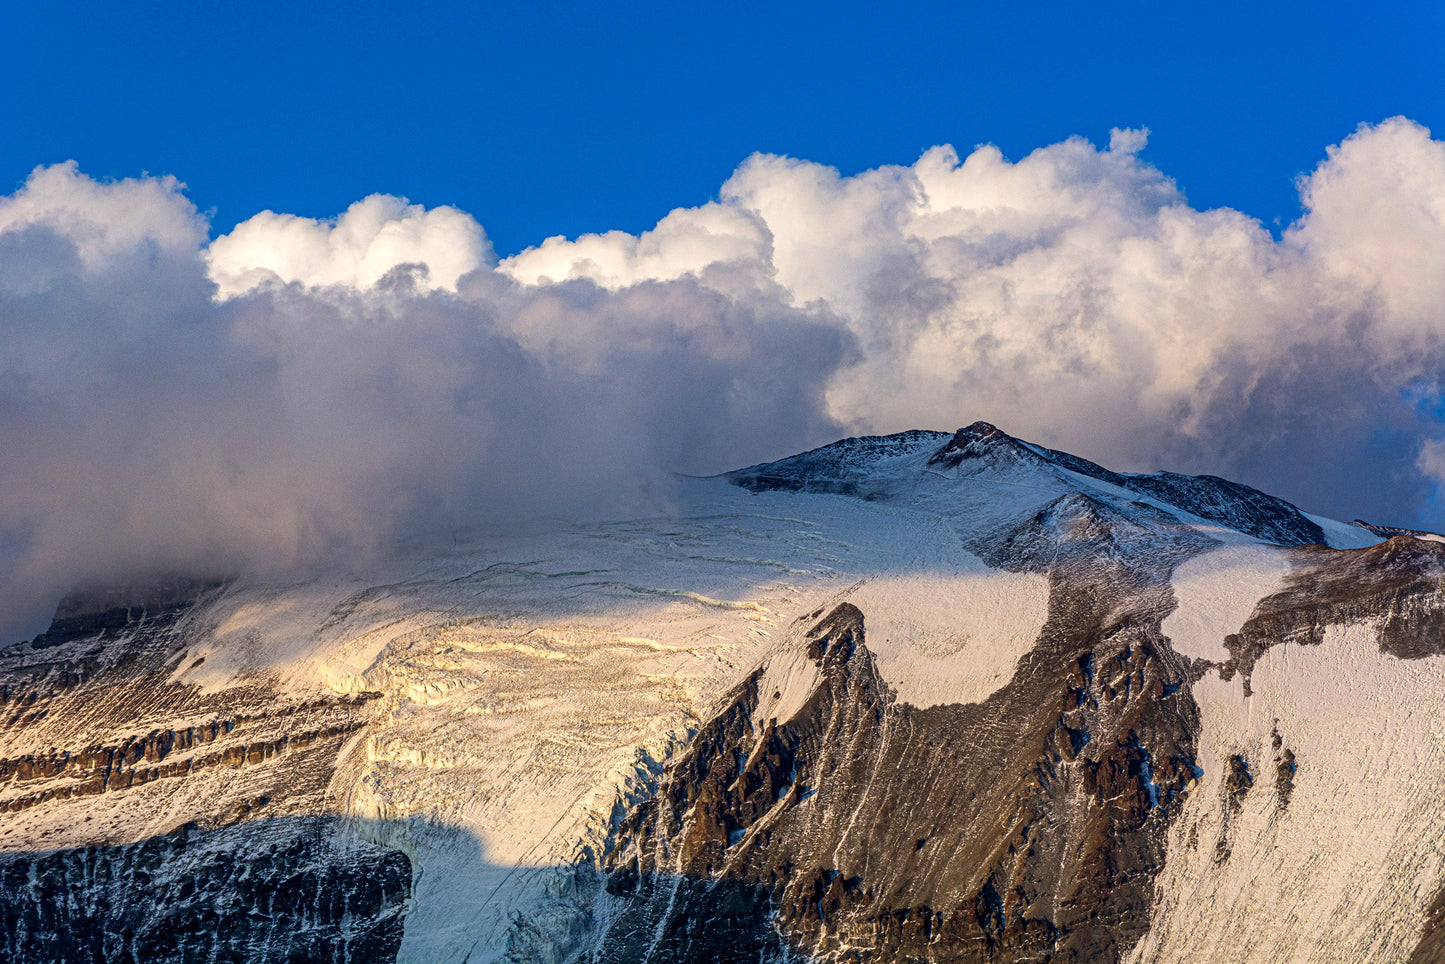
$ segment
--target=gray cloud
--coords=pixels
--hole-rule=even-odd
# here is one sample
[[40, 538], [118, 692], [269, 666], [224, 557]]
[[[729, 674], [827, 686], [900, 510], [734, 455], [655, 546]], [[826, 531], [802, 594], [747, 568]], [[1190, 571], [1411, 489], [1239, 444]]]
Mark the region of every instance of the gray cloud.
[[[107, 223], [63, 221], [43, 211], [0, 235], [6, 273], [0, 301], [7, 336], [0, 366], [0, 449], [7, 453], [0, 493], [0, 609], [11, 633], [37, 628], [68, 587], [156, 570], [213, 573], [366, 558], [413, 534], [540, 514], [665, 509], [672, 470], [711, 471], [804, 445], [839, 430], [824, 412], [823, 387], [849, 349], [846, 331], [766, 297], [729, 297], [687, 278], [609, 292], [587, 281], [530, 289], [481, 265], [453, 291], [415, 284], [418, 270], [401, 267], [370, 285], [270, 283], [222, 300], [207, 274], [204, 239], [148, 235], [87, 260], [82, 240], [105, 234]], [[107, 185], [143, 205], [189, 206], [175, 189], [154, 198], [149, 181]]]

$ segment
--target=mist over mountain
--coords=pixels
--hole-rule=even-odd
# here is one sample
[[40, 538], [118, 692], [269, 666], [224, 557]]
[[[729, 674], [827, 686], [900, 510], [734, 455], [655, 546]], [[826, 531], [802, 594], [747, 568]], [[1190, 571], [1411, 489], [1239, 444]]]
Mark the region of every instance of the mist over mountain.
[[1445, 70], [1445, 4], [1214, 4], [778, 3], [159, 3], [10, 4], [0, 45], [0, 964], [1445, 964]]

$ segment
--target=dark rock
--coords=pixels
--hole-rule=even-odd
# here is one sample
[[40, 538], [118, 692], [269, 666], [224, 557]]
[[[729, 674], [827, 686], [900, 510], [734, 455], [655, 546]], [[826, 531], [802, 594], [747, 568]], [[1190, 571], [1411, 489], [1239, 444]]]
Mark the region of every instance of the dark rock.
[[[1185, 785], [1193, 777], [1192, 706], [1182, 690], [1163, 698], [1164, 680], [1180, 670], [1153, 626], [1108, 626], [1085, 587], [1056, 581], [1050, 626], [1011, 684], [982, 705], [918, 708], [895, 702], [866, 647], [863, 614], [850, 604], [837, 607], [797, 640], [820, 669], [821, 683], [793, 720], [754, 722], [762, 670], [741, 685], [665, 776], [658, 794], [627, 815], [608, 861], [618, 912], [600, 947], [599, 961], [639, 961], [650, 946], [657, 961], [755, 960], [777, 957], [781, 938], [792, 953], [858, 961], [1116, 960], [1146, 927], [1153, 875], [1162, 866], [1164, 832], [1182, 804]], [[697, 921], [721, 921], [724, 942]]]
[[1405, 660], [1445, 654], [1445, 543], [1398, 536], [1370, 548], [1342, 551], [1316, 547], [1301, 547], [1283, 589], [1261, 601], [1240, 631], [1224, 640], [1232, 658], [1221, 668], [1224, 680], [1239, 672], [1244, 674], [1247, 694], [1249, 677], [1255, 662], [1271, 647], [1284, 644], [1319, 645], [1328, 627], [1362, 622], [1378, 624], [1377, 638], [1381, 651]]
[[408, 860], [402, 853], [361, 842], [343, 823], [324, 819], [252, 822], [209, 832], [186, 825], [171, 833], [129, 845], [0, 855], [0, 959], [17, 964], [86, 964], [134, 960], [157, 964], [220, 960], [297, 964], [393, 961], [399, 948], [412, 871]]

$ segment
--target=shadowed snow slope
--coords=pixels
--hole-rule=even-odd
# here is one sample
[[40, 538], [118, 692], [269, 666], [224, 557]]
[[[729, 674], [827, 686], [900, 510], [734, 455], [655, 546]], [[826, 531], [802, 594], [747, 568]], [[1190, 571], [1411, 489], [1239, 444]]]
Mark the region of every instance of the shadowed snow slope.
[[[65, 950], [68, 959], [235, 957], [258, 960], [557, 961], [1236, 961], [1429, 959], [1440, 938], [1425, 925], [1445, 874], [1438, 852], [1445, 695], [1445, 543], [1321, 520], [1258, 491], [1213, 477], [1120, 474], [977, 423], [961, 430], [857, 439], [682, 486], [679, 502], [657, 517], [473, 532], [367, 571], [320, 572], [291, 581], [147, 586], [68, 602], [48, 633], [0, 652], [0, 874], [10, 881], [1, 937], [15, 961], [60, 960], [52, 935], [106, 918], [109, 937]], [[125, 923], [147, 901], [165, 902], [179, 944]], [[275, 902], [265, 891], [300, 878], [318, 899]], [[250, 861], [244, 874], [213, 857], [229, 848]], [[47, 896], [63, 878], [76, 896], [61, 906]]]

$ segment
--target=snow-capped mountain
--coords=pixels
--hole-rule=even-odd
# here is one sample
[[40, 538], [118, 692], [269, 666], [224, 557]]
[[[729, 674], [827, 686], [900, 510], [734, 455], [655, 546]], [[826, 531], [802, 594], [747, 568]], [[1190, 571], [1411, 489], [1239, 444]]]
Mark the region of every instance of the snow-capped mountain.
[[958, 431], [857, 439], [685, 485], [680, 501], [661, 517], [488, 532], [389, 563], [387, 572], [329, 573], [291, 582], [158, 583], [66, 601], [48, 633], [0, 652], [0, 958], [17, 961], [870, 961], [1433, 961], [1445, 958], [1445, 545], [1432, 536], [1320, 519], [1259, 491], [1211, 476], [1121, 474], [978, 423]]

